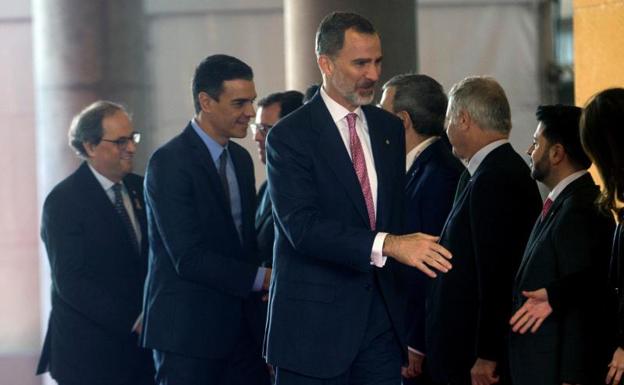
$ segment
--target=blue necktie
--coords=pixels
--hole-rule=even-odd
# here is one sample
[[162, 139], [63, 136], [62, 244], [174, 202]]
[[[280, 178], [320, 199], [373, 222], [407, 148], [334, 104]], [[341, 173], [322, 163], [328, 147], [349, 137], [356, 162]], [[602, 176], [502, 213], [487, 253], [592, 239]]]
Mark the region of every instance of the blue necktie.
[[114, 206], [115, 210], [121, 218], [124, 225], [132, 243], [136, 250], [139, 251], [139, 245], [137, 237], [135, 231], [128, 213], [123, 202], [122, 194], [121, 190], [122, 186], [121, 183], [115, 183], [112, 188], [114, 193]]

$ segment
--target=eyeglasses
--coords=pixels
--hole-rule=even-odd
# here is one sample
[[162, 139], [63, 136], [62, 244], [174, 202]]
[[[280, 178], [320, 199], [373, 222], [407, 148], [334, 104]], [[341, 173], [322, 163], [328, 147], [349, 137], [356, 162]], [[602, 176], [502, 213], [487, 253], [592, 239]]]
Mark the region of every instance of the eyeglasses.
[[268, 131], [274, 126], [265, 124], [259, 123], [252, 123], [248, 125], [254, 135], [258, 132], [264, 135], [265, 135], [269, 132]]
[[121, 150], [125, 150], [131, 141], [135, 144], [139, 143], [141, 138], [141, 134], [137, 132], [133, 132], [130, 136], [126, 137], [121, 137], [115, 140], [105, 139], [101, 139], [101, 141], [109, 142], [112, 143], [116, 144], [119, 149]]

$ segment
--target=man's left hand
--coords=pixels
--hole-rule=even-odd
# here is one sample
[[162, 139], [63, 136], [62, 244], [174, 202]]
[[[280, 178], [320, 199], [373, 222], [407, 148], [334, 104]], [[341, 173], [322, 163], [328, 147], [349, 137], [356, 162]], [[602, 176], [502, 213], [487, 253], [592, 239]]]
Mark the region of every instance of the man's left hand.
[[495, 374], [497, 363], [493, 361], [477, 358], [477, 359], [471, 370], [471, 375], [472, 385], [490, 385], [496, 383], [501, 379]]
[[520, 309], [519, 308], [509, 321], [513, 331], [522, 334], [526, 333], [530, 328], [532, 333], [535, 333], [539, 328], [543, 322], [552, 312], [552, 308], [549, 304], [547, 290], [543, 288], [535, 291], [523, 291], [522, 293], [527, 299]]
[[401, 368], [401, 373], [404, 378], [413, 378], [418, 376], [422, 374], [422, 367], [424, 356], [421, 354], [408, 350], [408, 365]]

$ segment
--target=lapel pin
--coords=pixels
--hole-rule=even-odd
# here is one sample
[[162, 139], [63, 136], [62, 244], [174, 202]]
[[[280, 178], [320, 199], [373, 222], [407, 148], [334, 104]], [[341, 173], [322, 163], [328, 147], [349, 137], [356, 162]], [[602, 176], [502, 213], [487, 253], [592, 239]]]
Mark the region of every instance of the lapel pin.
[[390, 143], [391, 142], [387, 139], [386, 138], [385, 142], [388, 146]]

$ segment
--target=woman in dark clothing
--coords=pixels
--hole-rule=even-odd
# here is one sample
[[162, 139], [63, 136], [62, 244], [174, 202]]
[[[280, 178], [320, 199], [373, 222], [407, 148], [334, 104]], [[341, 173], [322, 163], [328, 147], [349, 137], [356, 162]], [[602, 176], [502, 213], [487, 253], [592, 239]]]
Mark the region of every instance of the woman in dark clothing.
[[609, 283], [614, 293], [614, 305], [618, 311], [617, 322], [616, 347], [607, 373], [606, 384], [620, 384], [624, 373], [624, 223], [624, 110], [624, 88], [613, 88], [602, 91], [590, 99], [583, 112], [581, 119], [581, 140], [584, 148], [596, 166], [604, 183], [604, 188], [598, 203], [604, 210], [616, 213], [618, 218], [618, 225], [615, 231], [612, 252], [609, 269]]

